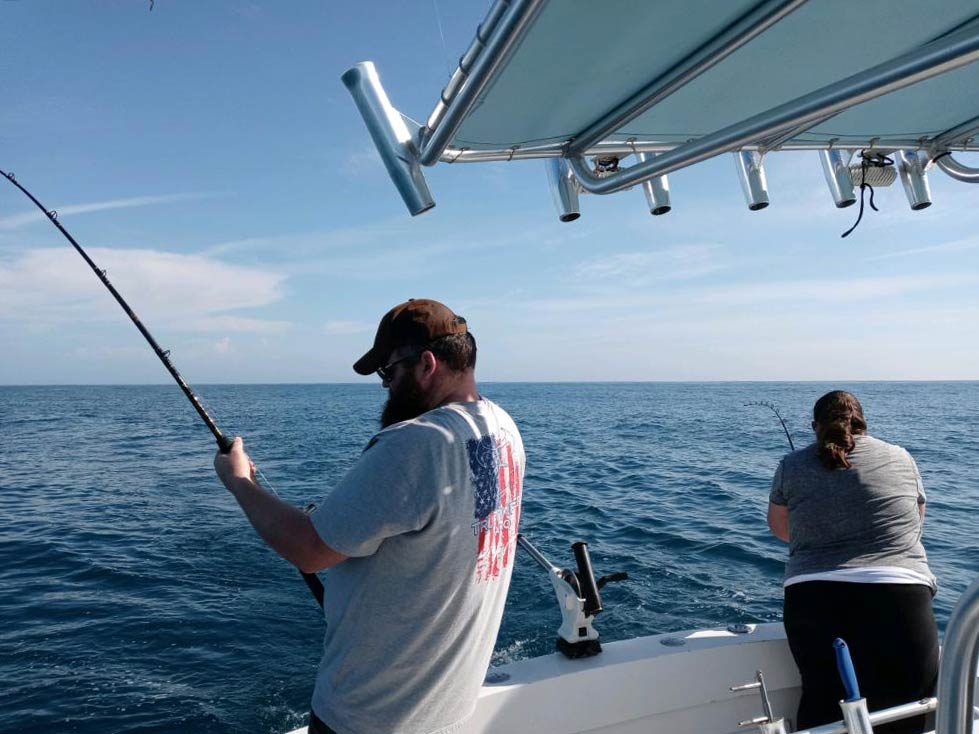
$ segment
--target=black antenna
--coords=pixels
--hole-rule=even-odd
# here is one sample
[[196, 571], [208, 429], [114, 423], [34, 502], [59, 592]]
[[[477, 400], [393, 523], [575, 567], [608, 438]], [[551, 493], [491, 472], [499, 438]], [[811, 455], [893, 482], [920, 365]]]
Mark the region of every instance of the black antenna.
[[766, 401], [751, 401], [744, 404], [745, 407], [752, 406], [761, 406], [770, 409], [777, 417], [784, 431], [791, 450], [795, 450], [791, 436], [787, 428], [786, 424], [777, 407], [774, 403]]
[[[59, 230], [81, 256], [123, 309], [154, 351], [214, 436], [221, 453], [228, 453], [231, 449], [233, 440], [222, 433], [201, 403], [198, 397], [184, 380], [169, 358], [169, 352], [162, 349], [121, 295], [107, 278], [105, 270], [99, 268], [79, 244], [58, 220], [56, 211], [47, 209], [23, 186], [18, 182], [13, 174], [0, 170], [0, 173], [30, 199]], [[323, 585], [316, 575], [301, 572], [304, 579], [320, 606], [323, 606]]]

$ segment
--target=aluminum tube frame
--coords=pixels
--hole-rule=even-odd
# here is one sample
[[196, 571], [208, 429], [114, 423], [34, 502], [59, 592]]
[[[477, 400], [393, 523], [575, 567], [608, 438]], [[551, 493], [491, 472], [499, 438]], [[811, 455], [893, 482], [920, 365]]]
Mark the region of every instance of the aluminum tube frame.
[[[883, 724], [922, 714], [926, 714], [936, 710], [937, 704], [937, 699], [933, 697], [914, 702], [904, 704], [870, 713], [869, 718], [872, 725]], [[847, 734], [846, 725], [841, 721], [795, 732], [793, 734]]]
[[935, 160], [935, 164], [949, 176], [959, 181], [967, 183], [979, 183], [979, 168], [970, 167], [965, 165], [958, 161], [953, 159], [951, 155], [945, 155]]
[[761, 3], [623, 103], [571, 139], [567, 147], [566, 155], [572, 156], [581, 154], [592, 146], [688, 84], [732, 53], [804, 4], [808, 0], [767, 0]]
[[934, 137], [930, 142], [931, 149], [937, 151], [942, 151], [951, 145], [960, 144], [964, 144], [979, 132], [979, 116], [969, 120]]
[[571, 164], [581, 186], [590, 193], [607, 194], [623, 190], [654, 176], [661, 175], [778, 134], [782, 131], [796, 127], [979, 60], [979, 30], [971, 29], [964, 32], [949, 35], [889, 61], [688, 143], [643, 164], [639, 164], [604, 178], [595, 177], [582, 156], [571, 158]]
[[[482, 150], [449, 148], [443, 154], [441, 163], [474, 163], [556, 158], [564, 157], [563, 148], [557, 144], [504, 149]], [[799, 141], [785, 143], [778, 146], [778, 152], [795, 151], [814, 151], [834, 149], [854, 152], [871, 148], [882, 151], [928, 148], [928, 138], [889, 138], [875, 137], [856, 142], [842, 142], [835, 138], [824, 143]], [[638, 141], [632, 142], [604, 141], [593, 146], [585, 153], [585, 157], [614, 155], [623, 158], [633, 154], [644, 153], [658, 154], [672, 151], [685, 144], [656, 141]], [[773, 148], [764, 142], [741, 145], [738, 150], [755, 150], [768, 153]], [[973, 150], [966, 146], [960, 145], [951, 147], [964, 151]]]
[[778, 150], [786, 143], [799, 135], [804, 133], [812, 128], [825, 122], [835, 116], [835, 112], [833, 115], [827, 115], [814, 121], [805, 124], [781, 133], [768, 140], [764, 141], [764, 147], [768, 150]]
[[423, 213], [436, 206], [418, 162], [418, 156], [413, 134], [404, 118], [391, 104], [381, 84], [373, 63], [368, 61], [358, 64], [345, 72], [341, 78], [354, 100], [388, 173], [412, 216]]
[[515, 0], [494, 29], [483, 50], [473, 62], [471, 74], [448, 105], [436, 129], [423, 131], [419, 159], [420, 163], [427, 166], [433, 165], [437, 162], [480, 95], [517, 46], [519, 42], [548, 0]]
[[842, 712], [844, 722], [847, 728], [848, 734], [873, 734], [873, 727], [869, 716], [869, 712], [865, 697], [851, 701], [841, 701], [840, 705]]
[[517, 543], [542, 567], [546, 570], [553, 573], [560, 573], [560, 569], [549, 561], [543, 555], [523, 534], [517, 534]]
[[779, 718], [775, 720], [765, 723], [759, 723], [758, 728], [759, 734], [787, 734], [787, 730], [786, 723], [784, 718]]
[[458, 92], [460, 88], [468, 77], [473, 64], [485, 47], [486, 41], [492, 34], [501, 16], [509, 6], [511, 0], [496, 0], [481, 24], [477, 28], [476, 35], [469, 47], [460, 59], [458, 66], [440, 95], [440, 100], [426, 122], [426, 128], [434, 130], [440, 123], [447, 107]]
[[939, 669], [937, 693], [938, 699], [935, 734], [971, 734], [973, 718], [973, 708], [977, 669], [977, 654], [979, 650], [979, 579], [976, 579], [962, 595], [951, 615], [943, 638], [942, 653]]

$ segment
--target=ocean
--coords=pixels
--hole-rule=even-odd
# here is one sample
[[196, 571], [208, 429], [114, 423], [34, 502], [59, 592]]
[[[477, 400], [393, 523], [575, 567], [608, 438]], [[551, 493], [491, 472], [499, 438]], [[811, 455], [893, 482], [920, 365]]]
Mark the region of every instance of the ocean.
[[[150, 386], [0, 387], [0, 732], [164, 733], [168, 732], [276, 734], [303, 724], [320, 650], [322, 617], [298, 573], [264, 546], [212, 472], [213, 440], [174, 385]], [[558, 566], [572, 566], [571, 542], [587, 541], [597, 575], [625, 570], [630, 580], [604, 588], [605, 611], [595, 621], [604, 641], [728, 623], [778, 621], [781, 613], [781, 575], [787, 548], [770, 535], [764, 520], [771, 474], [789, 445], [774, 413], [754, 400], [777, 404], [798, 447], [810, 441], [810, 408], [818, 396], [838, 386], [855, 392], [864, 405], [872, 435], [907, 447], [919, 464], [929, 498], [924, 544], [941, 587], [934, 606], [942, 629], [959, 596], [979, 571], [975, 510], [979, 494], [979, 382], [742, 383], [485, 383], [480, 390], [510, 412], [522, 430], [528, 458], [521, 531]], [[375, 430], [385, 394], [378, 384], [203, 386], [199, 390], [222, 431], [245, 436], [246, 448], [276, 492], [299, 507], [318, 500], [337, 481]], [[520, 550], [494, 660], [501, 663], [551, 652], [560, 615], [546, 574]], [[392, 588], [393, 597], [413, 590]]]

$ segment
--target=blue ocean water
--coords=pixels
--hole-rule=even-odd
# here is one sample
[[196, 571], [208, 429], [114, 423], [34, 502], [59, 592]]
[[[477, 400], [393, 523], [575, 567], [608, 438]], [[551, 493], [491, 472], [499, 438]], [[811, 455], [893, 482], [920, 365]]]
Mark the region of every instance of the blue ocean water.
[[[265, 548], [212, 472], [213, 442], [181, 393], [172, 385], [112, 387], [0, 387], [0, 731], [139, 734], [173, 732], [269, 734], [288, 730], [304, 722], [320, 647], [322, 618], [297, 572]], [[521, 529], [553, 562], [571, 566], [570, 542], [586, 540], [598, 574], [627, 570], [631, 580], [604, 589], [605, 612], [596, 620], [604, 641], [718, 624], [779, 620], [784, 546], [769, 535], [764, 518], [771, 472], [788, 445], [774, 414], [750, 401], [772, 401], [779, 406], [799, 447], [809, 440], [810, 405], [826, 390], [843, 386], [861, 397], [873, 435], [907, 446], [919, 463], [929, 496], [925, 545], [941, 586], [935, 607], [941, 627], [979, 567], [974, 511], [979, 494], [979, 383], [811, 383], [483, 384], [482, 391], [509, 411], [522, 429], [528, 456]], [[378, 385], [206, 386], [200, 392], [225, 432], [246, 436], [246, 447], [275, 490], [297, 506], [316, 500], [336, 482], [374, 431], [384, 394]], [[551, 587], [540, 569], [520, 552], [495, 658], [502, 662], [550, 652], [559, 618]]]

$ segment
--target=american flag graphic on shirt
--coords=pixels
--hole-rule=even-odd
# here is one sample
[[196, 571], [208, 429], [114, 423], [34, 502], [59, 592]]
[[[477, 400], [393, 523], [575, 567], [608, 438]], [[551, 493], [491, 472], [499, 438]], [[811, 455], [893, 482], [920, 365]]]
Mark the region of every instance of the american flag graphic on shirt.
[[521, 468], [514, 454], [514, 442], [504, 433], [498, 436], [489, 435], [467, 441], [467, 447], [475, 504], [474, 520], [472, 525], [474, 534], [478, 539], [477, 546], [476, 581], [481, 582], [496, 578], [508, 565], [515, 548], [519, 516], [521, 484]]

